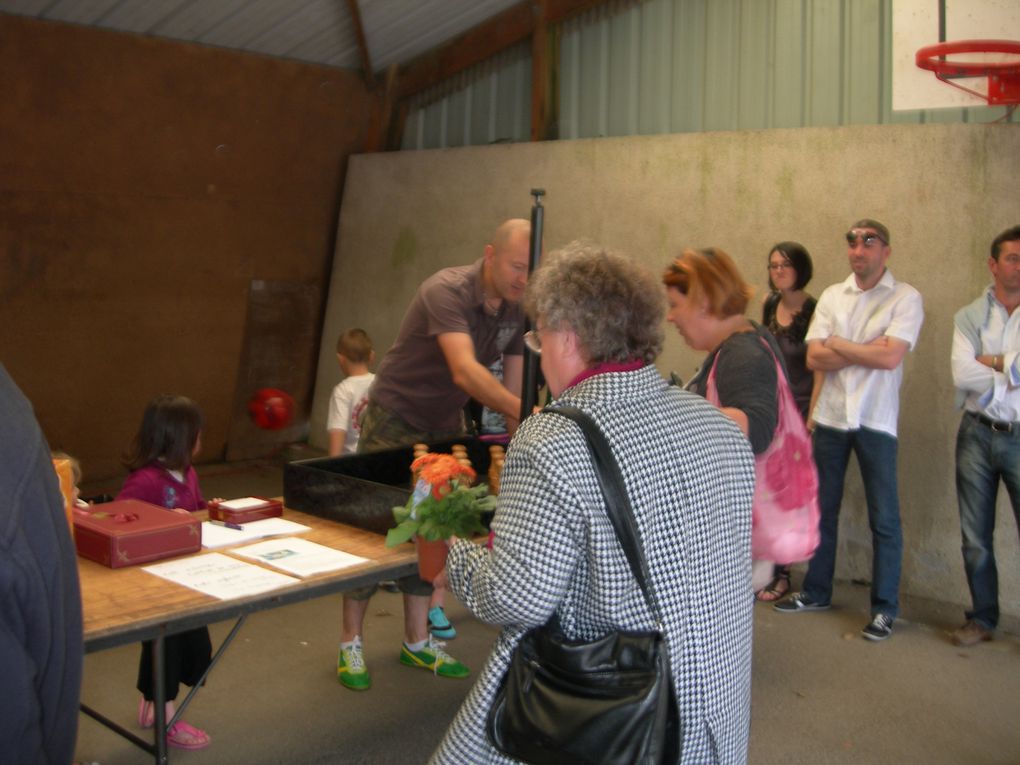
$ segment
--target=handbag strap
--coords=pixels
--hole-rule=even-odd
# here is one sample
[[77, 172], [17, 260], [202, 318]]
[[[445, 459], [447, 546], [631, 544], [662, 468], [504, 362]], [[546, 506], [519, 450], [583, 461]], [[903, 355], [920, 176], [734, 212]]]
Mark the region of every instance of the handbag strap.
[[579, 425], [584, 435], [606, 505], [608, 517], [633, 573], [655, 618], [661, 620], [660, 613], [649, 586], [650, 578], [640, 542], [640, 536], [619, 466], [605, 436], [590, 416], [574, 406], [561, 406], [556, 408], [546, 407], [541, 412], [554, 413], [572, 420]]

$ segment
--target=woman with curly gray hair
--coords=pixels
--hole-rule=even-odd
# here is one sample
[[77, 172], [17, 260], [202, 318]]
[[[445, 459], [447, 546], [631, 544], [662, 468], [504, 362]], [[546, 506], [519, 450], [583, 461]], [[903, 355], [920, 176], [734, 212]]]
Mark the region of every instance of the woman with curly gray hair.
[[[665, 306], [656, 278], [630, 260], [587, 242], [576, 242], [550, 255], [529, 281], [524, 304], [536, 327], [526, 338], [530, 349], [541, 354], [542, 370], [554, 399], [549, 408], [572, 406], [588, 414], [605, 435], [618, 462], [631, 503], [669, 651], [683, 738], [678, 763], [745, 762], [749, 722], [751, 649], [750, 534], [754, 476], [751, 449], [735, 424], [700, 397], [667, 384], [653, 364], [662, 347]], [[547, 411], [526, 418], [509, 445], [489, 549], [461, 540], [452, 543], [447, 566], [448, 586], [481, 620], [503, 626], [490, 657], [432, 760], [437, 763], [512, 762], [485, 737], [486, 718], [521, 635], [556, 615], [567, 638], [590, 640], [615, 630], [649, 631], [657, 626], [613, 532], [583, 434], [576, 423]]]
[[572, 329], [583, 346], [589, 361], [595, 363], [639, 361], [653, 363], [662, 350], [664, 303], [662, 293], [652, 276], [629, 260], [605, 251], [591, 242], [575, 241], [553, 255], [546, 265], [535, 273], [525, 295], [524, 306], [530, 318], [542, 317], [531, 340], [534, 347], [536, 334], [544, 329]]

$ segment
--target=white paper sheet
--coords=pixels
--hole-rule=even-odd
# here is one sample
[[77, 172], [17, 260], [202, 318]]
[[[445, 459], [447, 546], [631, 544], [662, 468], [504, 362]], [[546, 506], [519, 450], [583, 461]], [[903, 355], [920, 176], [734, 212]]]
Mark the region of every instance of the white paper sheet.
[[281, 518], [277, 517], [241, 524], [240, 530], [207, 521], [202, 524], [202, 547], [209, 549], [241, 544], [271, 536], [296, 534], [309, 531], [311, 527]]
[[255, 507], [259, 507], [266, 504], [265, 500], [254, 497], [248, 497], [219, 502], [219, 507], [234, 510], [243, 510]]
[[202, 554], [142, 567], [149, 573], [222, 600], [228, 600], [248, 596], [294, 584], [299, 580], [292, 577], [262, 568], [219, 553]]
[[338, 570], [367, 562], [367, 559], [353, 555], [303, 539], [293, 538], [271, 540], [231, 550], [232, 554], [240, 555], [293, 574], [302, 577], [324, 572]]

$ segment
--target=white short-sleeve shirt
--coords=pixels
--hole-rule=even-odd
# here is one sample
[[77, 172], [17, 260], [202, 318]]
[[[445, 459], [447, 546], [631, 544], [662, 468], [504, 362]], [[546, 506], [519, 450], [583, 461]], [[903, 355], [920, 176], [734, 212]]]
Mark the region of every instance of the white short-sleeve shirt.
[[330, 401], [326, 427], [327, 431], [341, 430], [346, 432], [343, 450], [344, 455], [356, 453], [360, 432], [360, 417], [367, 403], [368, 391], [375, 376], [372, 372], [346, 378], [334, 388]]
[[[859, 288], [853, 274], [841, 283], [830, 286], [821, 294], [805, 340], [823, 340], [833, 335], [857, 343], [866, 344], [883, 335], [905, 341], [911, 350], [916, 343], [924, 317], [922, 299], [918, 291], [906, 283], [897, 281], [887, 269], [876, 286], [866, 291]], [[902, 364], [891, 370], [875, 369], [859, 365], [852, 365], [838, 371], [826, 372], [823, 385], [812, 416], [817, 423], [840, 430], [854, 430], [864, 427], [896, 436], [899, 407], [899, 390], [903, 374]]]

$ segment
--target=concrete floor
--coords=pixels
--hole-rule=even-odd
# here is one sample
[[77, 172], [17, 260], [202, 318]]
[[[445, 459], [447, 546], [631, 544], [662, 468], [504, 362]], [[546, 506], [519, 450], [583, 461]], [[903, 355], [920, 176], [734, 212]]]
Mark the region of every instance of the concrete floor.
[[[995, 641], [970, 649], [954, 648], [947, 636], [962, 618], [958, 607], [906, 601], [893, 638], [878, 644], [861, 639], [858, 632], [867, 620], [867, 587], [840, 582], [831, 612], [783, 615], [762, 603], [756, 607], [753, 701], [750, 762], [763, 764], [896, 763], [1017, 765], [1020, 761], [1020, 639], [1001, 633]], [[366, 625], [366, 657], [375, 684], [369, 692], [353, 693], [335, 682], [335, 659], [341, 601], [339, 595], [252, 615], [189, 709], [186, 719], [207, 730], [214, 741], [208, 749], [196, 752], [171, 750], [171, 762], [260, 765], [336, 763], [425, 763], [473, 682], [438, 678], [396, 662], [402, 634], [401, 597], [381, 591], [372, 601]], [[82, 699], [131, 729], [135, 729], [137, 645], [87, 655]], [[281, 495], [279, 466], [269, 462], [203, 468], [201, 482], [206, 496]], [[82, 714], [77, 758], [107, 765], [135, 765], [152, 761], [142, 752]], [[482, 666], [496, 631], [476, 621], [452, 598], [446, 609], [460, 633], [446, 649], [474, 669]], [[232, 625], [219, 623], [211, 627], [215, 646]]]

